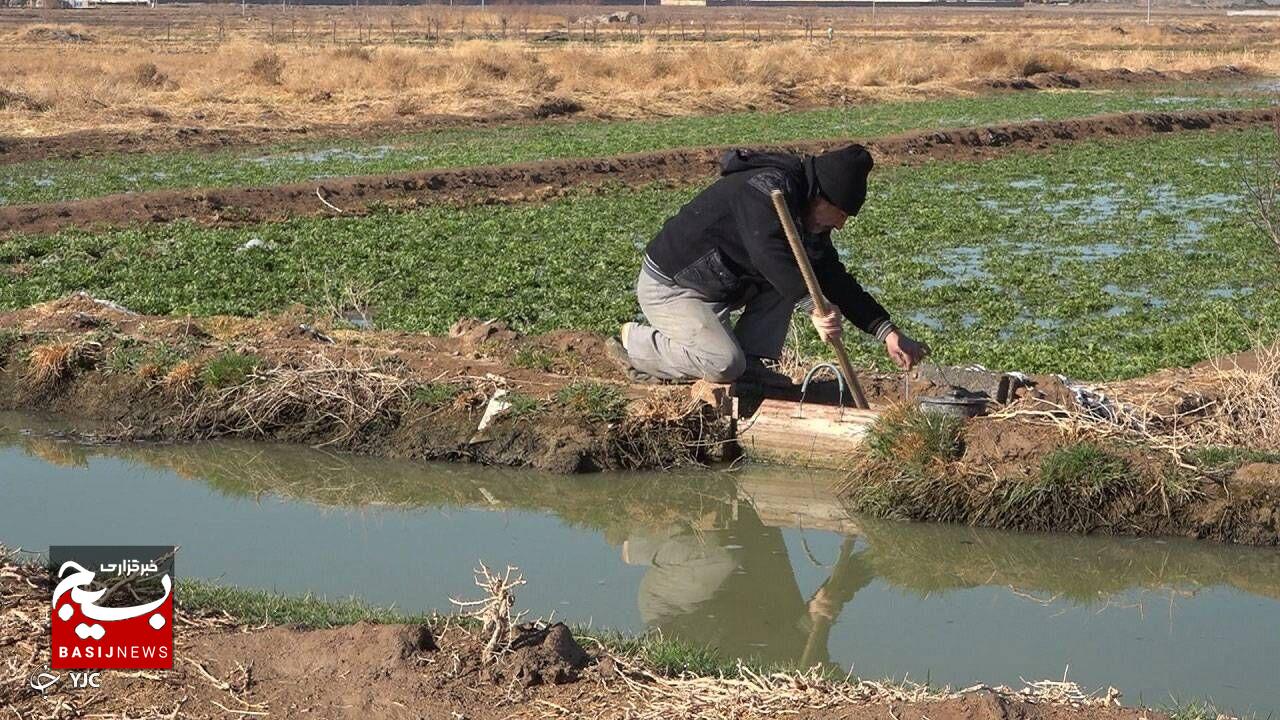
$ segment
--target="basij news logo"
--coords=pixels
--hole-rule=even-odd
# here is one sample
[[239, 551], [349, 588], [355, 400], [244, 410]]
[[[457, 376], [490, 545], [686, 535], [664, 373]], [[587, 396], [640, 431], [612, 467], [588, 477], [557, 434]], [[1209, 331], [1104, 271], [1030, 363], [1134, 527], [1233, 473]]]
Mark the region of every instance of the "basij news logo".
[[51, 606], [51, 669], [170, 669], [173, 665], [173, 603], [175, 546], [50, 546], [50, 559], [54, 589]]

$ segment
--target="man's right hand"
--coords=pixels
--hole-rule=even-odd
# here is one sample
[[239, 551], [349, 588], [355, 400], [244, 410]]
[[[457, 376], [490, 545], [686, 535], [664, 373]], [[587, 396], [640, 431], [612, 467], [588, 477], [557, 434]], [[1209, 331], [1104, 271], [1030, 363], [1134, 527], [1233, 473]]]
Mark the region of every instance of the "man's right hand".
[[842, 335], [842, 316], [839, 310], [833, 305], [829, 305], [829, 312], [825, 315], [820, 315], [815, 311], [811, 313], [810, 318], [821, 339], [825, 342], [830, 343], [838, 342]]

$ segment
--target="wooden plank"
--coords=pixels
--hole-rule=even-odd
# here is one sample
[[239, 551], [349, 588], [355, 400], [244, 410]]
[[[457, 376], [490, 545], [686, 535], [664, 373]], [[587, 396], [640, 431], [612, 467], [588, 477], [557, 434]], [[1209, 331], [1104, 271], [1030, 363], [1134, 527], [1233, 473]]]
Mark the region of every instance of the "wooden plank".
[[749, 419], [739, 420], [739, 443], [748, 457], [766, 462], [846, 470], [851, 463], [854, 452], [860, 444], [868, 428], [880, 415], [879, 411], [811, 404], [801, 405], [795, 402], [766, 398]]

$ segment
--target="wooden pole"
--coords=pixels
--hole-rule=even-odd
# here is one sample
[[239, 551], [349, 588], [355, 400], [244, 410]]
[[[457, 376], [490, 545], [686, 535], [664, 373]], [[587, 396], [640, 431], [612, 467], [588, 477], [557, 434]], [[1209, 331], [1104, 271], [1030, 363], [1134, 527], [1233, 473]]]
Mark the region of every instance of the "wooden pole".
[[[772, 190], [771, 198], [814, 305], [816, 313], [820, 315], [827, 315], [830, 311], [788, 208], [784, 194], [779, 190]], [[830, 344], [835, 351], [840, 369], [850, 387], [856, 407], [860, 409], [870, 409], [856, 374], [848, 357], [847, 350], [841, 342], [833, 339]]]

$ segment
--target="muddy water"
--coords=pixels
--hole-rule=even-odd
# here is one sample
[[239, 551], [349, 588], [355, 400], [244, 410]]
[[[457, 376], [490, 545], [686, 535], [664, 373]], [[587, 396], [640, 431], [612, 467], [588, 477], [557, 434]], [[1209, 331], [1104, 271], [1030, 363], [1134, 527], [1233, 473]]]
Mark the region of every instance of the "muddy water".
[[1090, 687], [1115, 685], [1130, 703], [1209, 698], [1238, 712], [1280, 713], [1280, 551], [1193, 543], [1008, 534], [971, 529], [876, 522], [847, 516], [826, 489], [831, 478], [756, 467], [728, 473], [606, 475], [569, 478], [457, 465], [427, 465], [340, 456], [303, 448], [231, 443], [152, 447], [85, 446], [56, 439], [42, 420], [0, 414], [0, 542], [43, 551], [50, 544], [179, 544], [178, 573], [239, 585], [338, 598], [354, 595], [409, 611], [450, 610], [449, 596], [469, 596], [474, 562], [520, 565], [530, 582], [518, 596], [521, 606], [576, 622], [634, 631], [654, 628], [734, 654], [801, 663], [832, 663], [866, 677], [890, 676], [957, 686], [1065, 676]]

